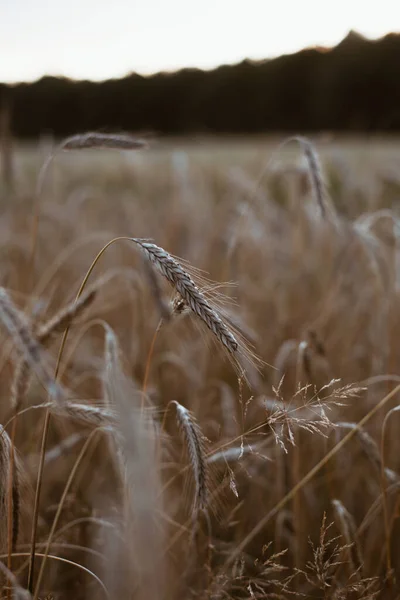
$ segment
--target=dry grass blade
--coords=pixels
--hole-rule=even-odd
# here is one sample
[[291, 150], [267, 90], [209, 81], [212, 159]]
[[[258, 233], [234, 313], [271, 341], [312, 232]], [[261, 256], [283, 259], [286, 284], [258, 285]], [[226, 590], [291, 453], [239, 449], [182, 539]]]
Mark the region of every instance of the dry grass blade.
[[207, 463], [204, 451], [201, 431], [191, 412], [188, 410], [177, 401], [172, 401], [176, 408], [177, 417], [178, 423], [184, 436], [187, 446], [189, 456], [194, 478], [195, 486], [195, 492], [193, 504], [193, 513], [197, 514], [199, 510], [203, 510], [207, 508], [208, 502], [208, 474]]
[[61, 147], [64, 150], [100, 149], [133, 150], [147, 148], [147, 143], [143, 140], [134, 136], [126, 134], [120, 134], [112, 133], [110, 134], [94, 132], [86, 132], [88, 133], [73, 135], [62, 142]]
[[156, 265], [159, 270], [163, 275], [173, 286], [193, 312], [202, 320], [229, 352], [234, 355], [238, 352], [239, 345], [235, 337], [216, 311], [209, 304], [204, 295], [196, 285], [190, 276], [177, 261], [168, 252], [156, 245], [137, 238], [131, 240], [138, 244], [152, 263]]
[[41, 382], [47, 390], [50, 396], [59, 401], [65, 397], [65, 393], [50, 373], [45, 361], [45, 355], [43, 349], [31, 331], [29, 326], [23, 316], [13, 304], [8, 294], [4, 288], [0, 288], [0, 320], [3, 324], [14, 341], [18, 350], [25, 360], [36, 374]]

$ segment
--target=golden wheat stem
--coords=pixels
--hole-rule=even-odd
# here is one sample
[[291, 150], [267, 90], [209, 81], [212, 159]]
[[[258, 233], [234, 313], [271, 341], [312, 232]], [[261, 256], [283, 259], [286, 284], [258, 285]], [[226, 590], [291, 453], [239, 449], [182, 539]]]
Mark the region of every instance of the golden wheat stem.
[[144, 403], [144, 398], [146, 393], [150, 368], [151, 363], [154, 351], [157, 336], [164, 321], [160, 320], [154, 333], [152, 338], [151, 343], [147, 357], [146, 361], [144, 377], [143, 379], [142, 394], [141, 408], [143, 411]]
[[389, 519], [387, 485], [387, 481], [385, 465], [385, 450], [386, 430], [389, 418], [395, 412], [399, 411], [400, 407], [398, 406], [392, 409], [386, 414], [382, 425], [381, 444], [380, 453], [381, 451], [380, 476], [382, 495], [382, 504], [384, 520], [385, 539], [386, 557], [386, 566], [387, 576], [389, 580], [393, 580], [393, 576], [391, 554], [391, 529]]
[[97, 433], [102, 429], [94, 429], [90, 434], [81, 450], [80, 454], [76, 460], [69, 476], [59, 503], [58, 504], [57, 509], [47, 541], [47, 543], [43, 554], [43, 558], [37, 579], [34, 596], [34, 600], [38, 600], [42, 580], [47, 559], [49, 555], [51, 545], [59, 519], [65, 503], [66, 498], [68, 494], [75, 477], [76, 473], [85, 454], [96, 433]]
[[9, 474], [8, 481], [8, 507], [7, 530], [8, 553], [7, 562], [7, 566], [9, 570], [12, 570], [12, 553], [14, 550], [18, 535], [19, 521], [19, 508], [18, 503], [15, 502], [16, 498], [15, 487], [19, 483], [16, 483], [15, 464], [14, 456], [15, 448], [15, 442], [17, 419], [14, 419], [12, 426], [10, 440]]
[[49, 155], [43, 164], [41, 168], [38, 176], [33, 206], [32, 215], [31, 247], [29, 260], [30, 286], [32, 288], [33, 282], [35, 261], [37, 245], [40, 210], [40, 201], [48, 171], [57, 153], [61, 150], [78, 150], [94, 148], [98, 149], [135, 150], [147, 147], [146, 142], [134, 136], [126, 134], [111, 134], [92, 132], [74, 135], [63, 140]]
[[[110, 595], [106, 587], [101, 579], [92, 571], [83, 565], [66, 558], [54, 555], [49, 554], [47, 558], [66, 564], [73, 566], [89, 575], [98, 583], [102, 590], [106, 599], [111, 600]], [[16, 552], [12, 554], [15, 557], [29, 557], [31, 553], [27, 552]], [[41, 558], [45, 556], [43, 555], [45, 554], [37, 552], [37, 556]], [[0, 569], [6, 569], [5, 565], [0, 562]], [[5, 558], [7, 555], [0, 555], [0, 558]], [[31, 598], [30, 594], [24, 598]]]
[[33, 593], [34, 574], [36, 547], [37, 525], [38, 524], [39, 506], [45, 458], [47, 438], [50, 424], [51, 413], [49, 409], [46, 409], [45, 417], [41, 439], [41, 445], [37, 479], [35, 494], [31, 535], [31, 547], [28, 574], [28, 588], [31, 594]]

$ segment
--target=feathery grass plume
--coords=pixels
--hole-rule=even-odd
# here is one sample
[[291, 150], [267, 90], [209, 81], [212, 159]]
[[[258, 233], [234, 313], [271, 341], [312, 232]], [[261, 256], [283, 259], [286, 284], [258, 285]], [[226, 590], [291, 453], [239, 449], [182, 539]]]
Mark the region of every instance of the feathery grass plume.
[[132, 238], [132, 241], [138, 244], [150, 261], [155, 264], [164, 277], [168, 280], [180, 295], [188, 306], [208, 327], [227, 350], [230, 354], [234, 355], [238, 352], [239, 346], [238, 342], [233, 334], [217, 312], [211, 307], [204, 295], [196, 285], [190, 275], [186, 272], [178, 261], [162, 248], [139, 238]]
[[[127, 552], [124, 553], [128, 564], [133, 586], [137, 591], [134, 597], [156, 599], [163, 597], [165, 538], [164, 540], [164, 523], [160, 517], [164, 512], [162, 486], [157, 451], [158, 438], [150, 409], [141, 409], [141, 396], [124, 374], [120, 362], [120, 353], [117, 338], [109, 326], [106, 330], [105, 354], [104, 389], [108, 406], [116, 412], [116, 423], [114, 431], [115, 446], [117, 450], [125, 493], [125, 525]], [[113, 562], [112, 555], [109, 561]]]
[[128, 150], [143, 149], [147, 147], [147, 142], [144, 140], [132, 135], [126, 134], [91, 132], [87, 132], [88, 133], [74, 135], [64, 140], [61, 145], [62, 150], [103, 149], [113, 149]]
[[335, 516], [342, 535], [346, 543], [346, 548], [348, 556], [348, 562], [350, 569], [350, 577], [356, 573], [360, 576], [360, 570], [363, 564], [361, 549], [357, 535], [357, 530], [356, 525], [352, 516], [340, 500], [336, 499], [332, 499], [332, 504]]
[[293, 446], [296, 446], [294, 431], [296, 429], [301, 429], [312, 434], [318, 434], [323, 437], [327, 437], [328, 431], [336, 425], [328, 418], [327, 411], [331, 406], [336, 404], [336, 398], [329, 396], [322, 399], [320, 393], [329, 386], [324, 386], [309, 399], [310, 384], [299, 388], [293, 398], [301, 401], [302, 405], [295, 404], [291, 405], [285, 402], [282, 395], [281, 388], [283, 382], [283, 378], [278, 387], [273, 386], [273, 391], [277, 399], [266, 398], [260, 400], [264, 405], [267, 412], [267, 418], [266, 423], [272, 432], [276, 442], [287, 454], [287, 443]]
[[194, 417], [189, 410], [176, 401], [172, 401], [176, 408], [177, 420], [186, 442], [195, 484], [195, 491], [193, 503], [193, 514], [197, 514], [201, 510], [206, 510], [208, 503], [208, 476], [207, 461], [205, 457], [204, 448], [201, 431]]
[[341, 557], [348, 548], [347, 544], [342, 545], [338, 543], [338, 537], [330, 538], [328, 534], [333, 523], [327, 525], [326, 520], [326, 514], [324, 513], [321, 527], [319, 544], [315, 545], [310, 539], [310, 544], [312, 552], [312, 560], [308, 561], [304, 570], [298, 570], [298, 575], [302, 575], [313, 590], [320, 592], [320, 597], [334, 599], [357, 598], [361, 600], [376, 600], [379, 596], [381, 590], [377, 590], [377, 586], [380, 579], [376, 577], [368, 578], [355, 577], [354, 571], [349, 575], [345, 581], [341, 581], [336, 576], [338, 570], [344, 564]]
[[20, 354], [36, 374], [41, 382], [47, 390], [50, 396], [59, 401], [65, 397], [65, 393], [61, 386], [57, 383], [47, 367], [44, 350], [33, 334], [29, 326], [24, 317], [14, 305], [5, 289], [0, 286], [0, 320], [14, 341]]
[[98, 291], [98, 285], [96, 285], [84, 292], [76, 302], [73, 301], [63, 308], [53, 317], [37, 329], [36, 334], [38, 341], [42, 344], [46, 344], [51, 336], [62, 331], [74, 321], [93, 303]]

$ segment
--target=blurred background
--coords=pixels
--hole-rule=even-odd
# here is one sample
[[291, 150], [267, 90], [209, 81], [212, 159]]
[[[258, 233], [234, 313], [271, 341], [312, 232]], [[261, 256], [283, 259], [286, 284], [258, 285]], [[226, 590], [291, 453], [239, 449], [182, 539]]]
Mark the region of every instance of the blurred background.
[[[0, 423], [7, 424], [12, 411], [22, 408], [10, 431], [35, 502], [21, 489], [21, 511], [10, 468], [0, 492], [0, 547], [10, 569], [35, 600], [87, 599], [136, 600], [315, 598], [327, 600], [398, 600], [400, 596], [400, 439], [398, 434], [400, 331], [400, 76], [400, 11], [394, 0], [364, 1], [279, 0], [185, 0], [0, 0], [0, 285], [28, 320], [34, 338], [42, 331], [43, 357], [75, 402], [69, 413], [53, 412], [49, 431], [39, 408], [49, 398], [15, 348], [22, 333], [3, 328], [5, 310], [0, 308]], [[208, 327], [186, 306], [168, 253], [179, 258], [201, 288], [208, 307], [239, 341], [228, 349], [219, 326]], [[81, 419], [105, 405], [123, 413], [107, 436], [91, 437], [100, 423]], [[206, 450], [180, 436], [175, 422], [177, 401], [191, 431], [203, 432]], [[98, 290], [78, 317], [74, 298], [87, 282]], [[194, 518], [192, 490], [205, 490], [209, 486], [210, 503]], [[152, 239], [159, 248], [148, 254], [120, 237]], [[133, 411], [132, 441], [124, 424], [128, 406]], [[112, 332], [117, 363], [104, 347]], [[66, 345], [60, 346], [65, 322], [72, 326]], [[35, 549], [52, 553], [34, 564]], [[152, 274], [154, 262], [165, 276]], [[189, 425], [188, 409], [199, 425]]]
[[72, 0], [68, 3], [24, 0], [9, 2], [2, 0], [0, 11], [0, 83], [3, 130], [6, 120], [17, 138], [34, 138], [44, 133], [59, 137], [86, 130], [113, 130], [144, 131], [161, 135], [336, 131], [355, 132], [392, 132], [400, 129], [400, 81], [398, 75], [400, 55], [400, 15], [393, 0], [382, 0], [378, 6], [356, 0], [322, 3], [317, 0], [271, 2], [267, 0], [249, 0], [245, 3], [228, 0], [204, 0], [200, 3], [175, 0], [166, 3], [159, 0], [127, 2], [123, 0]]

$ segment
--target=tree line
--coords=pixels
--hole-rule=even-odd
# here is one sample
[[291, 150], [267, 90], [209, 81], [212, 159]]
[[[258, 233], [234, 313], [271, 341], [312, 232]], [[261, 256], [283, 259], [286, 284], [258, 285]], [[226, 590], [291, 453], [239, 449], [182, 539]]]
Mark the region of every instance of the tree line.
[[368, 40], [352, 32], [333, 49], [306, 49], [297, 53], [263, 61], [246, 60], [236, 65], [222, 66], [210, 71], [188, 68], [172, 73], [160, 73], [146, 77], [133, 73], [123, 78], [99, 82], [79, 81], [47, 76], [33, 83], [0, 86], [0, 102], [10, 107], [13, 135], [22, 138], [32, 138], [46, 132], [59, 137], [86, 130], [114, 130], [154, 132], [158, 134], [213, 133], [240, 133], [318, 131], [400, 131], [400, 34], [390, 34], [376, 41]]

